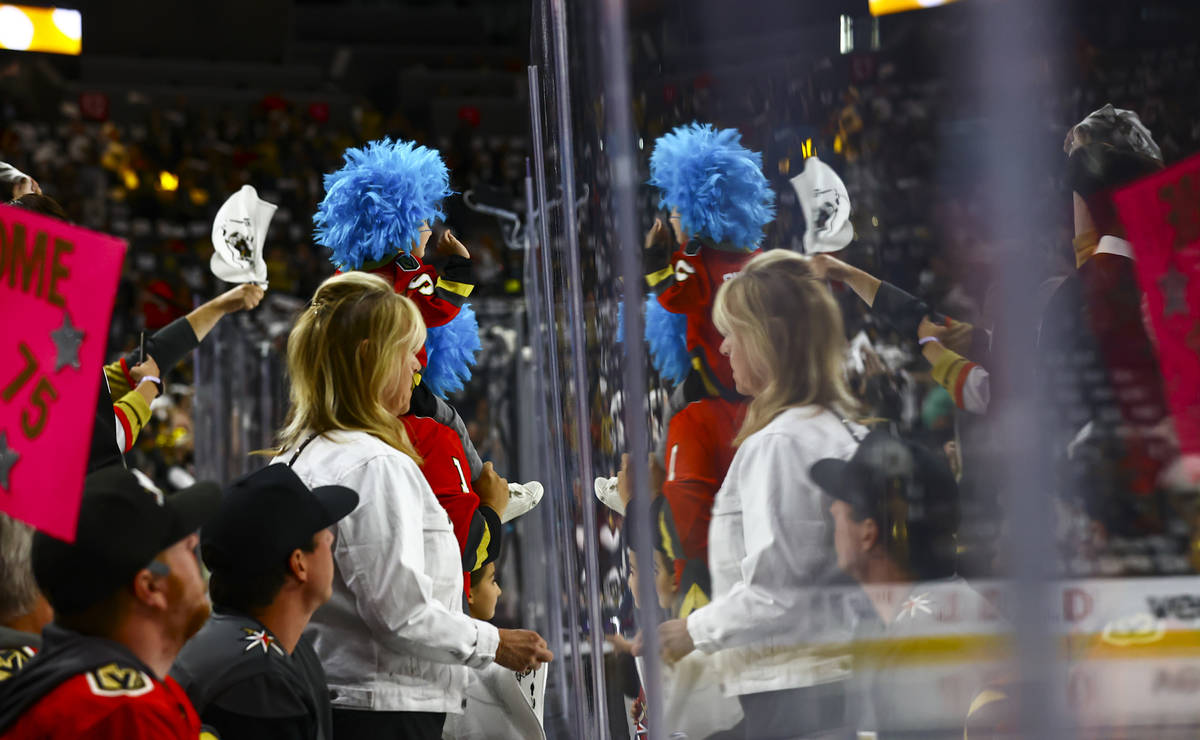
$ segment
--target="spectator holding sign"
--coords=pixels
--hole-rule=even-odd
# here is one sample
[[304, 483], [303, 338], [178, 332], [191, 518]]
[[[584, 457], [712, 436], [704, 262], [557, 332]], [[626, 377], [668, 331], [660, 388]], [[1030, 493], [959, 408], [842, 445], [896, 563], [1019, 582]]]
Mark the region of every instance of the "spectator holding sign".
[[[258, 285], [244, 283], [205, 303], [145, 339], [144, 346], [105, 366], [100, 389], [87, 470], [91, 472], [112, 465], [124, 465], [124, 456], [133, 446], [141, 430], [150, 420], [150, 404], [163, 391], [162, 370], [169, 371], [179, 364], [208, 334], [225, 315], [257, 307], [266, 291]], [[13, 201], [12, 205], [62, 221], [68, 220], [61, 205], [47, 196], [35, 193], [25, 195]]]

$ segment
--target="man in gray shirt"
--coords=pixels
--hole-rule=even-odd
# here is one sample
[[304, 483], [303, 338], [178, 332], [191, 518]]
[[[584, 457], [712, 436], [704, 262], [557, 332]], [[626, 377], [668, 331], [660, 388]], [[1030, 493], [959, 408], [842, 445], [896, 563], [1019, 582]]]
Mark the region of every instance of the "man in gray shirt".
[[812, 479], [830, 496], [838, 567], [860, 584], [872, 607], [855, 632], [855, 681], [849, 720], [862, 737], [962, 737], [968, 715], [987, 684], [993, 669], [990, 659], [997, 646], [994, 630], [999, 621], [994, 609], [955, 572], [955, 534], [960, 520], [957, 484], [945, 460], [917, 444], [899, 438], [884, 430], [873, 431], [865, 438], [850, 460], [824, 459], [811, 466]]

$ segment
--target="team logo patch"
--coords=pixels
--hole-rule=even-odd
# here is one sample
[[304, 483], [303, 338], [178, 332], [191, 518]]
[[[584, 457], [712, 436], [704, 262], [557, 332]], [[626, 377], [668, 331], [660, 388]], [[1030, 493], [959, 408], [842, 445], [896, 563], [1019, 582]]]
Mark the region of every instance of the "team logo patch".
[[932, 601], [927, 593], [911, 597], [902, 604], [896, 619], [900, 621], [906, 618], [914, 620], [919, 612], [930, 615], [933, 614], [931, 607]]
[[242, 639], [247, 643], [243, 652], [248, 652], [256, 648], [261, 648], [264, 654], [268, 653], [270, 650], [274, 650], [277, 654], [284, 655], [284, 652], [277, 642], [277, 639], [268, 633], [265, 629], [259, 630], [243, 627], [242, 631], [246, 634]]
[[134, 668], [127, 668], [114, 663], [110, 663], [86, 674], [86, 679], [90, 689], [95, 695], [108, 697], [125, 696], [135, 697], [145, 695], [154, 689], [153, 681], [149, 675]]
[[0, 650], [0, 683], [11, 677], [24, 668], [31, 658], [36, 654], [36, 650], [30, 647], [21, 647], [19, 648]]
[[686, 261], [681, 259], [676, 262], [674, 270], [675, 278], [677, 282], [681, 282], [685, 281], [691, 276], [696, 274], [696, 269]]
[[416, 291], [423, 295], [432, 296], [435, 291], [435, 285], [431, 277], [425, 273], [421, 273], [408, 284], [408, 290], [412, 291]]

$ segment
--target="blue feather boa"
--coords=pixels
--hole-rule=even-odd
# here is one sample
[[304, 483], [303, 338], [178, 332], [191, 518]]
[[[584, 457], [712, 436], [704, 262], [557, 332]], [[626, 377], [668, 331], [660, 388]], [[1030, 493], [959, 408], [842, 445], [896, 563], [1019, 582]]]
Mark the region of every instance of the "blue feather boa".
[[[661, 305], [655, 295], [648, 295], [645, 302], [645, 314], [644, 337], [649, 346], [651, 363], [661, 378], [673, 384], [677, 384], [683, 381], [691, 370], [691, 358], [686, 346], [686, 315], [670, 312]], [[621, 301], [618, 305], [617, 343], [623, 343], [625, 339], [624, 318], [625, 302]]]
[[428, 329], [425, 347], [427, 354], [427, 365], [422, 375], [422, 382], [436, 395], [444, 399], [448, 394], [461, 391], [472, 376], [472, 368], [476, 362], [476, 354], [481, 348], [477, 316], [467, 303], [461, 309], [456, 317], [445, 325]]
[[694, 122], [674, 129], [657, 140], [650, 161], [651, 176], [648, 182], [660, 190], [660, 208], [679, 211], [684, 231], [692, 235], [706, 237], [718, 242], [727, 242], [752, 250], [762, 241], [764, 225], [773, 221], [775, 196], [763, 174], [761, 154], [749, 150], [740, 144], [741, 136], [736, 129], [716, 129], [711, 125]]
[[448, 172], [438, 151], [407, 141], [385, 139], [368, 143], [364, 148], [348, 148], [344, 154], [344, 167], [324, 177], [325, 196], [313, 217], [315, 242], [331, 249], [330, 261], [341, 271], [358, 269], [365, 263], [382, 260], [401, 251], [408, 253], [413, 241], [419, 240], [421, 223], [444, 217], [441, 207], [442, 200], [450, 194]]

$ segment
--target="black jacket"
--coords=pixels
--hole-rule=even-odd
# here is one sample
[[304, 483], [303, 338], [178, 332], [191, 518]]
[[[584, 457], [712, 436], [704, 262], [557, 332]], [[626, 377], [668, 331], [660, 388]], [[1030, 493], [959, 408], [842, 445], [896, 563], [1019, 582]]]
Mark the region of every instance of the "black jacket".
[[264, 626], [252, 617], [234, 613], [214, 613], [202, 630], [186, 644], [174, 663], [170, 674], [186, 691], [203, 723], [217, 731], [222, 740], [254, 739], [281, 740], [329, 740], [331, 736], [331, 711], [324, 672], [307, 638], [301, 638], [292, 654], [288, 655]]

